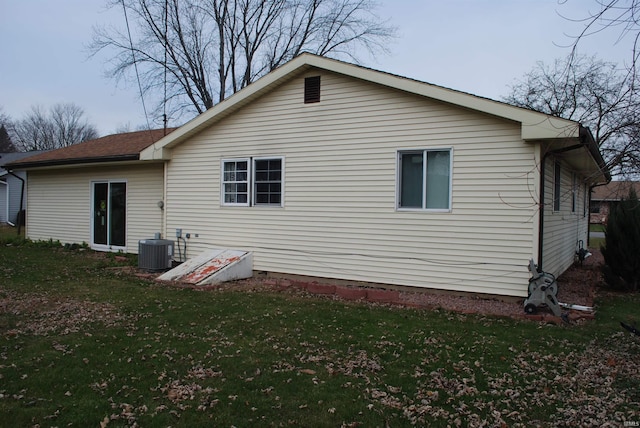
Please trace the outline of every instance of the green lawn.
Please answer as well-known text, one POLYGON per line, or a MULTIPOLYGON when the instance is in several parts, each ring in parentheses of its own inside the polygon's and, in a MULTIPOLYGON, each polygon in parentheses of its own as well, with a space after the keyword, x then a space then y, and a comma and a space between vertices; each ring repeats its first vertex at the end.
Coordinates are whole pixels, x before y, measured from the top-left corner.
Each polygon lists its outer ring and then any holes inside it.
POLYGON ((136 260, 119 261, 112 255, 97 254, 87 250, 67 250, 44 244, 8 245, 5 234, 0 255, 0 426, 139 426, 152 427, 237 426, 477 426, 547 426, 622 425, 624 421, 640 421, 640 338, 621 330, 619 321, 638 322, 639 296, 611 296, 599 298, 596 320, 582 325, 542 325, 534 322, 347 302, 290 291, 236 287, 202 291, 161 285, 132 276, 126 266, 136 260))

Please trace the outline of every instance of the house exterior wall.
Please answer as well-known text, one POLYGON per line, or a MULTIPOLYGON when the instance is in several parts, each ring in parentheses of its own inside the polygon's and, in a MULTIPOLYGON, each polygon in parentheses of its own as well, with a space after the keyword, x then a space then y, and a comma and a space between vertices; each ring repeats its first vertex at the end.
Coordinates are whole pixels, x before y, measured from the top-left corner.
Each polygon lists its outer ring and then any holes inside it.
POLYGON ((127 182, 126 223, 126 252, 138 253, 138 240, 153 238, 155 232, 161 231, 163 213, 157 205, 158 201, 163 200, 163 165, 159 164, 121 166, 70 168, 36 171, 30 171, 28 175, 27 224, 26 231, 27 237, 33 240, 59 240, 63 243, 90 243, 92 235, 91 226, 92 213, 91 207, 92 183, 96 181, 113 180, 121 180, 127 182))
POLYGON ((9 194, 8 189, 8 185, 6 182, 6 177, 2 177, 0 180, 0 224, 7 222, 8 218, 8 196, 9 194))
POLYGON ((560 159, 550 156, 546 158, 545 173, 545 198, 543 206, 544 216, 543 256, 542 267, 544 271, 558 276, 574 263, 579 240, 585 248, 587 244, 589 220, 588 199, 588 194, 585 190, 584 176, 576 176, 574 185, 574 174, 570 166, 560 159), (560 164, 560 210, 554 210, 554 181, 555 175, 554 166, 557 160, 560 164), (573 197, 575 191, 576 207, 573 211, 573 197))
MULTIPOLYGON (((0 223, 5 223, 9 222, 16 224, 20 207, 22 187, 22 182, 14 176, 10 174, 5 174, 1 179, 6 182, 6 185, 0 183, 0 223)), ((16 171, 15 174, 26 180, 26 172, 22 171, 16 171)), ((26 188, 25 186, 25 202, 26 200, 26 188)))
POLYGON ((534 256, 537 220, 532 208, 537 180, 535 145, 523 142, 518 124, 328 72, 309 71, 294 78, 173 149, 167 168, 166 197, 166 235, 171 237, 177 227, 190 234, 186 257, 193 257, 208 247, 229 247, 254 251, 254 270, 360 281, 526 297, 529 276, 526 263, 534 256), (452 208, 450 212, 405 211, 396 209, 398 149, 452 148, 452 208), (284 158, 284 207, 238 207, 220 206, 221 159, 278 155, 284 158), (303 77, 321 75, 321 102, 312 104, 303 104, 303 77))

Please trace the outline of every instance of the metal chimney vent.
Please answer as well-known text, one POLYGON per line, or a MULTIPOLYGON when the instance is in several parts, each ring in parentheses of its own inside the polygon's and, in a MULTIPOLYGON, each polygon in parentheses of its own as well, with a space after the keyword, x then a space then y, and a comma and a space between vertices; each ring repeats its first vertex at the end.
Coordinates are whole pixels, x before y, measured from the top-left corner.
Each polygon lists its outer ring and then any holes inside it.
POLYGON ((173 256, 174 252, 174 242, 170 240, 157 239, 139 240, 138 264, 138 268, 150 271, 159 271, 169 269, 172 267, 173 256))

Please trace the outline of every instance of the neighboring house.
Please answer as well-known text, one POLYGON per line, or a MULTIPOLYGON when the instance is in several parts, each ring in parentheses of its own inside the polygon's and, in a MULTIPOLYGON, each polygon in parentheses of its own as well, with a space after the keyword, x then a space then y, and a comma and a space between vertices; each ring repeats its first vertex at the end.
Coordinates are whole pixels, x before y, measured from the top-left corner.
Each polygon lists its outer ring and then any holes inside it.
POLYGON ((640 197, 640 182, 636 181, 612 181, 606 185, 600 186, 594 188, 591 195, 590 214, 590 223, 599 224, 606 224, 608 220, 611 209, 624 198, 628 197, 631 187, 635 190, 636 194, 640 197))
POLYGON ((42 152, 13 152, 9 153, 0 153, 0 224, 17 225, 20 211, 24 209, 26 198, 26 185, 23 187, 23 180, 26 180, 27 174, 24 170, 9 171, 2 166, 8 163, 15 162, 42 152))
POLYGON ((74 242, 92 239, 92 247, 108 249, 93 242, 98 183, 126 183, 126 244, 111 248, 137 253, 137 238, 150 238, 157 230, 170 239, 178 228, 188 235, 187 256, 192 257, 213 246, 253 251, 254 270, 371 283, 523 297, 528 294, 528 259, 534 259, 544 270, 558 275, 572 265, 579 240, 586 242, 588 231, 588 189, 611 179, 590 132, 580 124, 457 91, 305 53, 277 69, 141 151, 138 159, 126 165, 95 164, 88 168, 54 166, 59 169, 40 169, 34 161, 29 167, 29 194, 49 194, 49 204, 28 205, 27 232, 29 237, 74 242), (148 189, 132 191, 132 177, 145 171, 148 189), (47 206, 56 206, 54 216, 47 212, 47 206), (72 197, 65 197, 65 189, 73 189, 72 197), (163 211, 155 202, 164 201, 163 211))

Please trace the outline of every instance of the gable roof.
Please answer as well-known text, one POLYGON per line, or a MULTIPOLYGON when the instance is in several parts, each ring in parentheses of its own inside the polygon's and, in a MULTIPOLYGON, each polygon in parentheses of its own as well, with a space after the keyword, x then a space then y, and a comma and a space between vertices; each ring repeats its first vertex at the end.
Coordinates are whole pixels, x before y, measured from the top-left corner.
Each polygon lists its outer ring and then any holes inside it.
POLYGON ((578 138, 580 127, 578 123, 500 102, 443 87, 339 61, 307 53, 303 53, 249 85, 192 120, 170 135, 162 139, 141 153, 141 159, 171 158, 164 150, 175 146, 279 85, 312 68, 333 72, 414 94, 521 123, 522 127, 522 139, 529 140, 568 138, 578 138))
POLYGON ((579 142, 584 149, 580 155, 581 162, 603 182, 610 180, 609 171, 590 132, 579 123, 482 97, 419 81, 307 53, 303 53, 244 88, 208 110, 141 152, 140 160, 171 159, 170 149, 178 145, 278 86, 311 69, 319 69, 366 81, 409 93, 513 121, 521 124, 521 138, 526 141, 553 141, 560 147, 569 147, 579 142))
POLYGON ((109 135, 58 149, 45 152, 6 164, 13 169, 85 164, 95 163, 139 160, 141 151, 174 130, 176 128, 170 128, 166 130, 160 129, 139 131, 109 135))
POLYGON ((640 197, 640 181, 612 181, 606 185, 595 187, 591 198, 592 201, 619 201, 623 198, 627 197, 631 188, 635 189, 637 195, 640 197))

